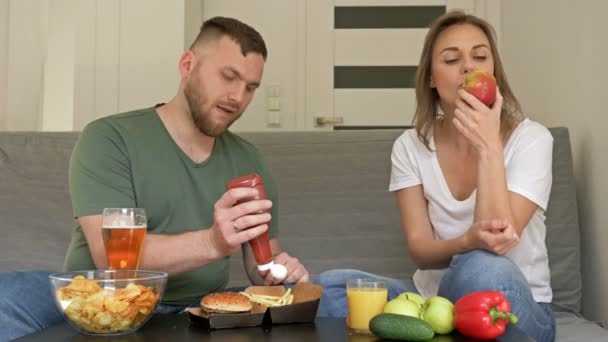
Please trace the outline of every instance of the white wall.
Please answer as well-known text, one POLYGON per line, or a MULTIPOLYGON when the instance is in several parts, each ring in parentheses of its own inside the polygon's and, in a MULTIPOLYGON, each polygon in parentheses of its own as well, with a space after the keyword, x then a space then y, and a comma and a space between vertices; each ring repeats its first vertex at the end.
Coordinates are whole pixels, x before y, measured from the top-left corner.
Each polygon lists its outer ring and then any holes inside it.
POLYGON ((203 19, 203 0, 185 0, 184 9, 185 13, 184 34, 184 49, 187 49, 198 35, 203 19))
POLYGON ((3 6, 7 10, 3 16, 8 16, 8 20, 3 20, 0 25, 4 25, 4 31, 9 35, 5 37, 5 64, 0 66, 4 69, 6 89, 3 93, 5 100, 5 113, 0 112, 0 123, 4 122, 4 129, 13 130, 37 130, 41 128, 41 106, 43 74, 43 64, 45 53, 45 34, 42 29, 47 25, 43 19, 48 8, 47 3, 36 0, 4 0, 3 6))
MULTIPOLYGON (((175 92, 178 82, 177 63, 179 56, 195 37, 203 19, 218 15, 234 16, 250 24, 263 35, 269 48, 269 56, 261 86, 243 117, 234 124, 233 130, 315 130, 314 117, 348 116, 344 124, 396 124, 385 116, 368 117, 369 98, 389 108, 412 107, 412 101, 403 101, 399 95, 386 100, 386 92, 367 93, 352 100, 334 101, 333 74, 335 40, 333 26, 333 5, 377 4, 383 5, 446 4, 449 8, 462 7, 472 12, 479 6, 479 13, 494 22, 498 20, 495 9, 498 0, 405 0, 340 0, 318 1, 282 0, 249 1, 239 0, 127 0, 1 0, 8 20, 0 24, 0 38, 4 30, 7 42, 0 45, 0 70, 7 73, 0 85, 0 128, 12 130, 79 130, 96 118, 118 112, 152 105, 169 99, 175 92), (279 87, 279 111, 269 109, 269 87, 279 87)), ((402 125, 401 112, 395 111, 398 122, 402 125)), ((372 106, 374 110, 388 111, 372 106)))
POLYGON ((605 102, 608 76, 608 44, 605 13, 608 13, 608 2, 601 0, 571 1, 566 0, 508 0, 501 3, 502 43, 501 52, 512 85, 528 116, 541 122, 547 126, 565 126, 569 128, 572 139, 582 233, 584 315, 593 320, 608 321, 608 300, 605 295, 605 290, 608 286, 608 228, 608 212, 605 207, 608 184, 606 173, 608 166, 606 131, 608 127, 608 110, 605 102))
POLYGON ((75 6, 77 0, 50 0, 42 3, 42 16, 43 24, 41 28, 43 33, 42 40, 44 44, 45 57, 43 62, 42 77, 41 122, 41 130, 50 131, 68 131, 73 129, 75 86, 74 82, 75 78, 75 21, 77 12, 75 6))
MULTIPOLYGON (((201 25, 205 8, 201 0, 169 1, 165 0, 0 0, 0 27, 0 124, 0 130, 45 130, 49 131, 80 130, 90 121, 109 114, 148 106, 167 101, 176 93, 179 80, 177 65, 180 55, 196 36, 201 25)), ((236 125, 235 130, 295 129, 296 107, 304 97, 295 80, 302 79, 302 55, 303 34, 298 29, 302 23, 304 2, 277 0, 261 2, 225 1, 204 1, 208 13, 238 17, 247 22, 256 22, 255 26, 265 37, 270 53, 262 86, 246 114, 236 125), (269 128, 266 121, 268 112, 265 94, 269 83, 281 87, 281 113, 280 124, 269 128), (281 13, 271 17, 266 16, 269 12, 281 13)))
POLYGON ((251 103, 244 114, 232 127, 236 130, 253 130, 257 131, 279 129, 296 130, 296 117, 302 109, 298 107, 297 98, 298 92, 304 83, 298 73, 304 64, 301 46, 304 42, 299 39, 298 24, 304 16, 303 7, 304 2, 297 0, 276 0, 254 1, 232 0, 204 0, 203 5, 203 15, 205 19, 217 16, 229 16, 237 18, 250 25, 260 32, 264 39, 268 49, 268 56, 261 85, 251 103), (280 122, 279 127, 269 127, 267 121, 269 113, 267 105, 268 85, 278 86, 280 90, 280 122))
POLYGON ((97 117, 97 113, 109 113, 116 110, 116 93, 111 91, 111 96, 107 96, 109 89, 115 89, 114 82, 103 82, 107 80, 117 80, 116 66, 118 59, 117 49, 112 47, 116 45, 118 25, 111 25, 117 22, 113 11, 105 9, 117 8, 117 0, 106 0, 102 2, 95 0, 76 0, 73 10, 76 14, 74 22, 76 29, 74 33, 74 70, 73 89, 74 93, 73 102, 73 116, 67 124, 71 124, 74 130, 78 130, 97 117), (110 18, 110 25, 104 25, 104 18, 110 18), (109 40, 102 39, 105 37, 115 37, 109 40))
POLYGON ((119 97, 118 110, 122 111, 141 108, 168 101, 175 95, 179 83, 178 60, 183 51, 184 23, 184 0, 178 1, 156 0, 129 0, 120 2, 119 63, 119 97))
POLYGON ((9 28, 8 24, 9 20, 9 2, 5 0, 0 0, 0 130, 5 130, 6 108, 7 102, 8 80, 8 46, 9 28))
POLYGON ((80 130, 93 119, 117 112, 149 106, 168 100, 175 94, 179 79, 177 68, 178 57, 183 52, 187 9, 196 11, 188 14, 189 24, 200 17, 201 3, 193 0, 169 1, 163 0, 0 0, 0 130, 80 130))

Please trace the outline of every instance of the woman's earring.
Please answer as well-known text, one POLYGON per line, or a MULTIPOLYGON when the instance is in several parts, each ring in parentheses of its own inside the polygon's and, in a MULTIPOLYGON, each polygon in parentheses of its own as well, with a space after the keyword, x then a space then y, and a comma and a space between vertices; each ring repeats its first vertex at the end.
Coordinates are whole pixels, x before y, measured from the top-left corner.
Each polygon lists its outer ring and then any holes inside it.
POLYGON ((434 79, 430 79, 430 86, 431 88, 435 88, 436 86, 433 80, 434 79))
POLYGON ((441 108, 442 107, 438 107, 437 109, 436 116, 436 120, 443 120, 445 115, 444 114, 441 108))

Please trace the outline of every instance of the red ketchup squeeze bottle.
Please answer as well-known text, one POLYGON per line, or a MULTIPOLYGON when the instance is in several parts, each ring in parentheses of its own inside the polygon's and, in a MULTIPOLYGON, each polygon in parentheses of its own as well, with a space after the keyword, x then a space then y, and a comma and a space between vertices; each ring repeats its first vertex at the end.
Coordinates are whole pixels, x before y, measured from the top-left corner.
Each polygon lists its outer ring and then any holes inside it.
MULTIPOLYGON (((253 252, 257 265, 258 271, 270 271, 272 277, 278 280, 283 280, 286 276, 287 271, 284 265, 273 263, 272 254, 269 241, 269 229, 264 232, 264 233, 249 241, 250 246, 253 252)), ((230 180, 227 184, 228 189, 244 187, 254 188, 258 190, 258 197, 255 199, 267 199, 265 188, 261 177, 256 174, 252 174, 243 176, 230 180)), ((270 210, 268 209, 261 212, 270 212, 270 210)), ((270 227, 270 221, 266 223, 270 227)))

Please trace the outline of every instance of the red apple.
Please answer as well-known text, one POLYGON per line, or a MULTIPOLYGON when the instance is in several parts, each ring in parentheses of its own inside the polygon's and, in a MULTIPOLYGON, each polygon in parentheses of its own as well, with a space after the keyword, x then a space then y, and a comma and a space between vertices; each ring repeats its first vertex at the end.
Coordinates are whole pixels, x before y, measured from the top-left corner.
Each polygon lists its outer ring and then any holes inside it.
POLYGON ((476 69, 466 74, 463 88, 474 96, 487 106, 489 106, 493 104, 496 98, 496 79, 491 74, 484 70, 476 69))

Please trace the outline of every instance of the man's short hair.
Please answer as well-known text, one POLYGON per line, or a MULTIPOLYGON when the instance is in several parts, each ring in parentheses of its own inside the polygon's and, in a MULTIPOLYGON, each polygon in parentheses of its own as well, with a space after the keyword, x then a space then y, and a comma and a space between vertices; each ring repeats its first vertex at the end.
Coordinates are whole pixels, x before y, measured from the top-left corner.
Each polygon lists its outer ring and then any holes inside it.
POLYGON ((200 31, 195 40, 190 47, 190 50, 200 45, 205 41, 212 39, 218 39, 225 35, 229 37, 240 45, 241 51, 244 57, 251 52, 260 53, 266 61, 267 55, 267 49, 264 41, 260 33, 250 26, 236 19, 227 17, 221 17, 217 16, 207 20, 202 25, 200 31))

